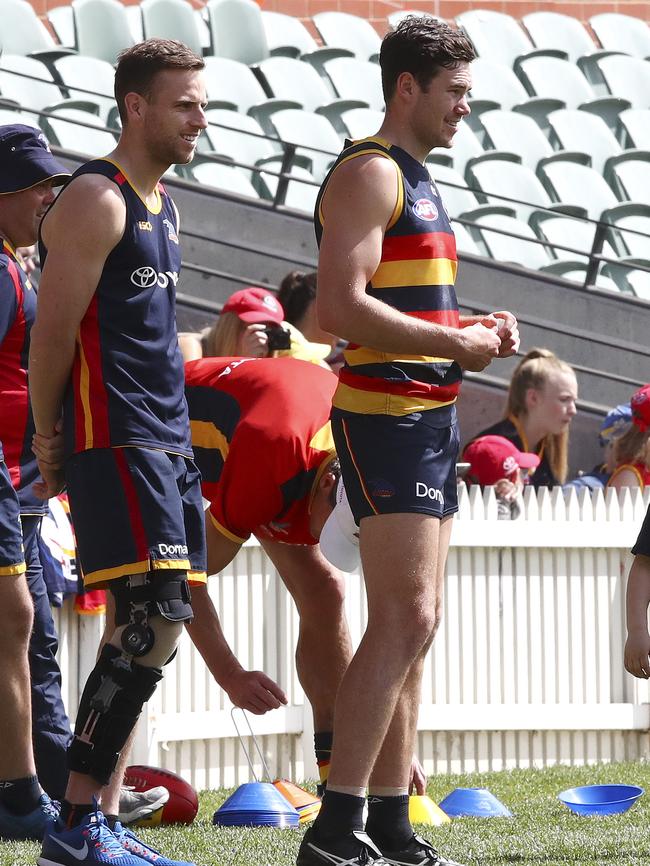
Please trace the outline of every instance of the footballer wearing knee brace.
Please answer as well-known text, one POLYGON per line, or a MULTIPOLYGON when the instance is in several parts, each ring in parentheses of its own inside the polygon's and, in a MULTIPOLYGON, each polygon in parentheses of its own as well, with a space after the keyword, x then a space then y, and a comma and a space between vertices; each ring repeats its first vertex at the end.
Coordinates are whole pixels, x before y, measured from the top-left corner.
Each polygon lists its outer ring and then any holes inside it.
POLYGON ((205 542, 199 473, 193 462, 182 364, 175 324, 175 289, 181 265, 178 211, 159 179, 171 164, 191 161, 200 132, 206 127, 203 61, 180 42, 152 38, 121 53, 116 71, 115 90, 123 132, 113 153, 79 167, 42 222, 40 237, 43 271, 30 354, 30 387, 37 434, 34 447, 48 441, 62 415, 67 457, 63 472, 40 466, 49 497, 66 485, 85 585, 110 589, 115 603, 115 627, 85 685, 76 719, 75 734, 67 756, 71 773, 59 820, 45 835, 40 863, 52 866, 120 861, 121 866, 142 866, 142 857, 163 866, 174 863, 155 852, 147 856, 118 825, 108 825, 96 804, 143 707, 162 677, 162 668, 173 656, 184 624, 192 619, 190 585, 205 583, 205 542))

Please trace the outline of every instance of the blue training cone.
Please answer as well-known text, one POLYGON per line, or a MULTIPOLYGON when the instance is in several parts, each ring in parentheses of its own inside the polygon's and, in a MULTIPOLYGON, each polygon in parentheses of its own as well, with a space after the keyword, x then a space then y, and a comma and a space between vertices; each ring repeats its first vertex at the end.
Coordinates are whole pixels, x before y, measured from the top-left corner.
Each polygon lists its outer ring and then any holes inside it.
POLYGON ((271 782, 249 782, 241 785, 213 815, 213 824, 223 826, 248 826, 299 827, 299 813, 277 789, 271 782))
POLYGON ((452 817, 460 817, 464 816, 485 818, 492 817, 512 817, 510 810, 503 804, 486 788, 457 788, 441 801, 439 806, 446 814, 452 817))

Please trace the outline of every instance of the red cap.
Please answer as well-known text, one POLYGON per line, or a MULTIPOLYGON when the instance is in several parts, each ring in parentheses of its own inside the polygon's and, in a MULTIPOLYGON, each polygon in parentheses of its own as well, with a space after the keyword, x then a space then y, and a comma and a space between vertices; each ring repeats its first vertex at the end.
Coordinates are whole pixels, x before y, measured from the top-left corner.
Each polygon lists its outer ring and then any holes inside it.
POLYGON ((261 323, 272 322, 278 324, 282 323, 284 319, 284 311, 280 303, 273 294, 262 288, 250 287, 236 292, 230 297, 222 309, 222 313, 231 312, 235 313, 239 319, 247 323, 261 323))
POLYGON ((540 460, 539 456, 532 453, 519 451, 511 441, 502 436, 487 435, 476 439, 467 446, 463 454, 463 459, 471 464, 468 474, 481 485, 492 485, 504 478, 508 478, 519 468, 526 469, 538 467, 540 460))
POLYGON ((646 384, 634 394, 631 399, 632 419, 634 425, 640 430, 644 432, 650 429, 650 384, 646 384))

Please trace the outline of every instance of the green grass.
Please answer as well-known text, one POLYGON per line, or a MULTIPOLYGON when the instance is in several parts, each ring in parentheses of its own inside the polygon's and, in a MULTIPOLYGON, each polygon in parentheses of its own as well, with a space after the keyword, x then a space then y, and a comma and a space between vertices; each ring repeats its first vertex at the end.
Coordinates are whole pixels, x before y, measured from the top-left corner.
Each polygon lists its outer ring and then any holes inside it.
MULTIPOLYGON (((419 828, 442 852, 468 866, 526 866, 578 864, 584 866, 645 866, 650 864, 650 763, 624 763, 575 768, 559 767, 542 770, 523 770, 454 776, 441 776, 431 779, 427 793, 437 802, 456 787, 487 787, 514 812, 514 819, 456 819, 441 828, 419 828), (569 812, 557 799, 557 792, 576 785, 615 782, 641 785, 649 791, 630 811, 622 815, 597 818, 581 818, 569 812)), ((190 860, 202 866, 292 866, 302 831, 246 828, 217 828, 212 825, 212 814, 232 791, 201 792, 199 816, 191 827, 171 826, 137 831, 141 837, 170 857, 190 860)), ((38 844, 0 842, 0 866, 33 866, 38 856, 38 844)))

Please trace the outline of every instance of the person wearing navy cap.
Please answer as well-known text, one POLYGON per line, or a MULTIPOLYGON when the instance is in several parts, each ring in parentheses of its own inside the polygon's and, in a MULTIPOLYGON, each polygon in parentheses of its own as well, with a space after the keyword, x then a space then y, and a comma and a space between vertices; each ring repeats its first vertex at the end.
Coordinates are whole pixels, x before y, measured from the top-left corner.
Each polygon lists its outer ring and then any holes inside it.
POLYGON ((40 219, 55 198, 54 187, 63 183, 69 174, 52 154, 42 130, 19 124, 0 126, 0 404, 0 459, 4 450, 0 485, 0 656, 3 662, 0 691, 2 749, 0 753, 0 837, 13 839, 40 838, 53 808, 40 783, 54 796, 60 795, 59 776, 65 784, 65 768, 62 761, 71 732, 61 697, 59 668, 56 660, 57 640, 38 553, 38 532, 47 504, 34 495, 33 485, 39 483, 39 471, 31 447, 34 428, 28 396, 27 363, 31 327, 36 313, 36 294, 17 249, 35 244, 40 219))

